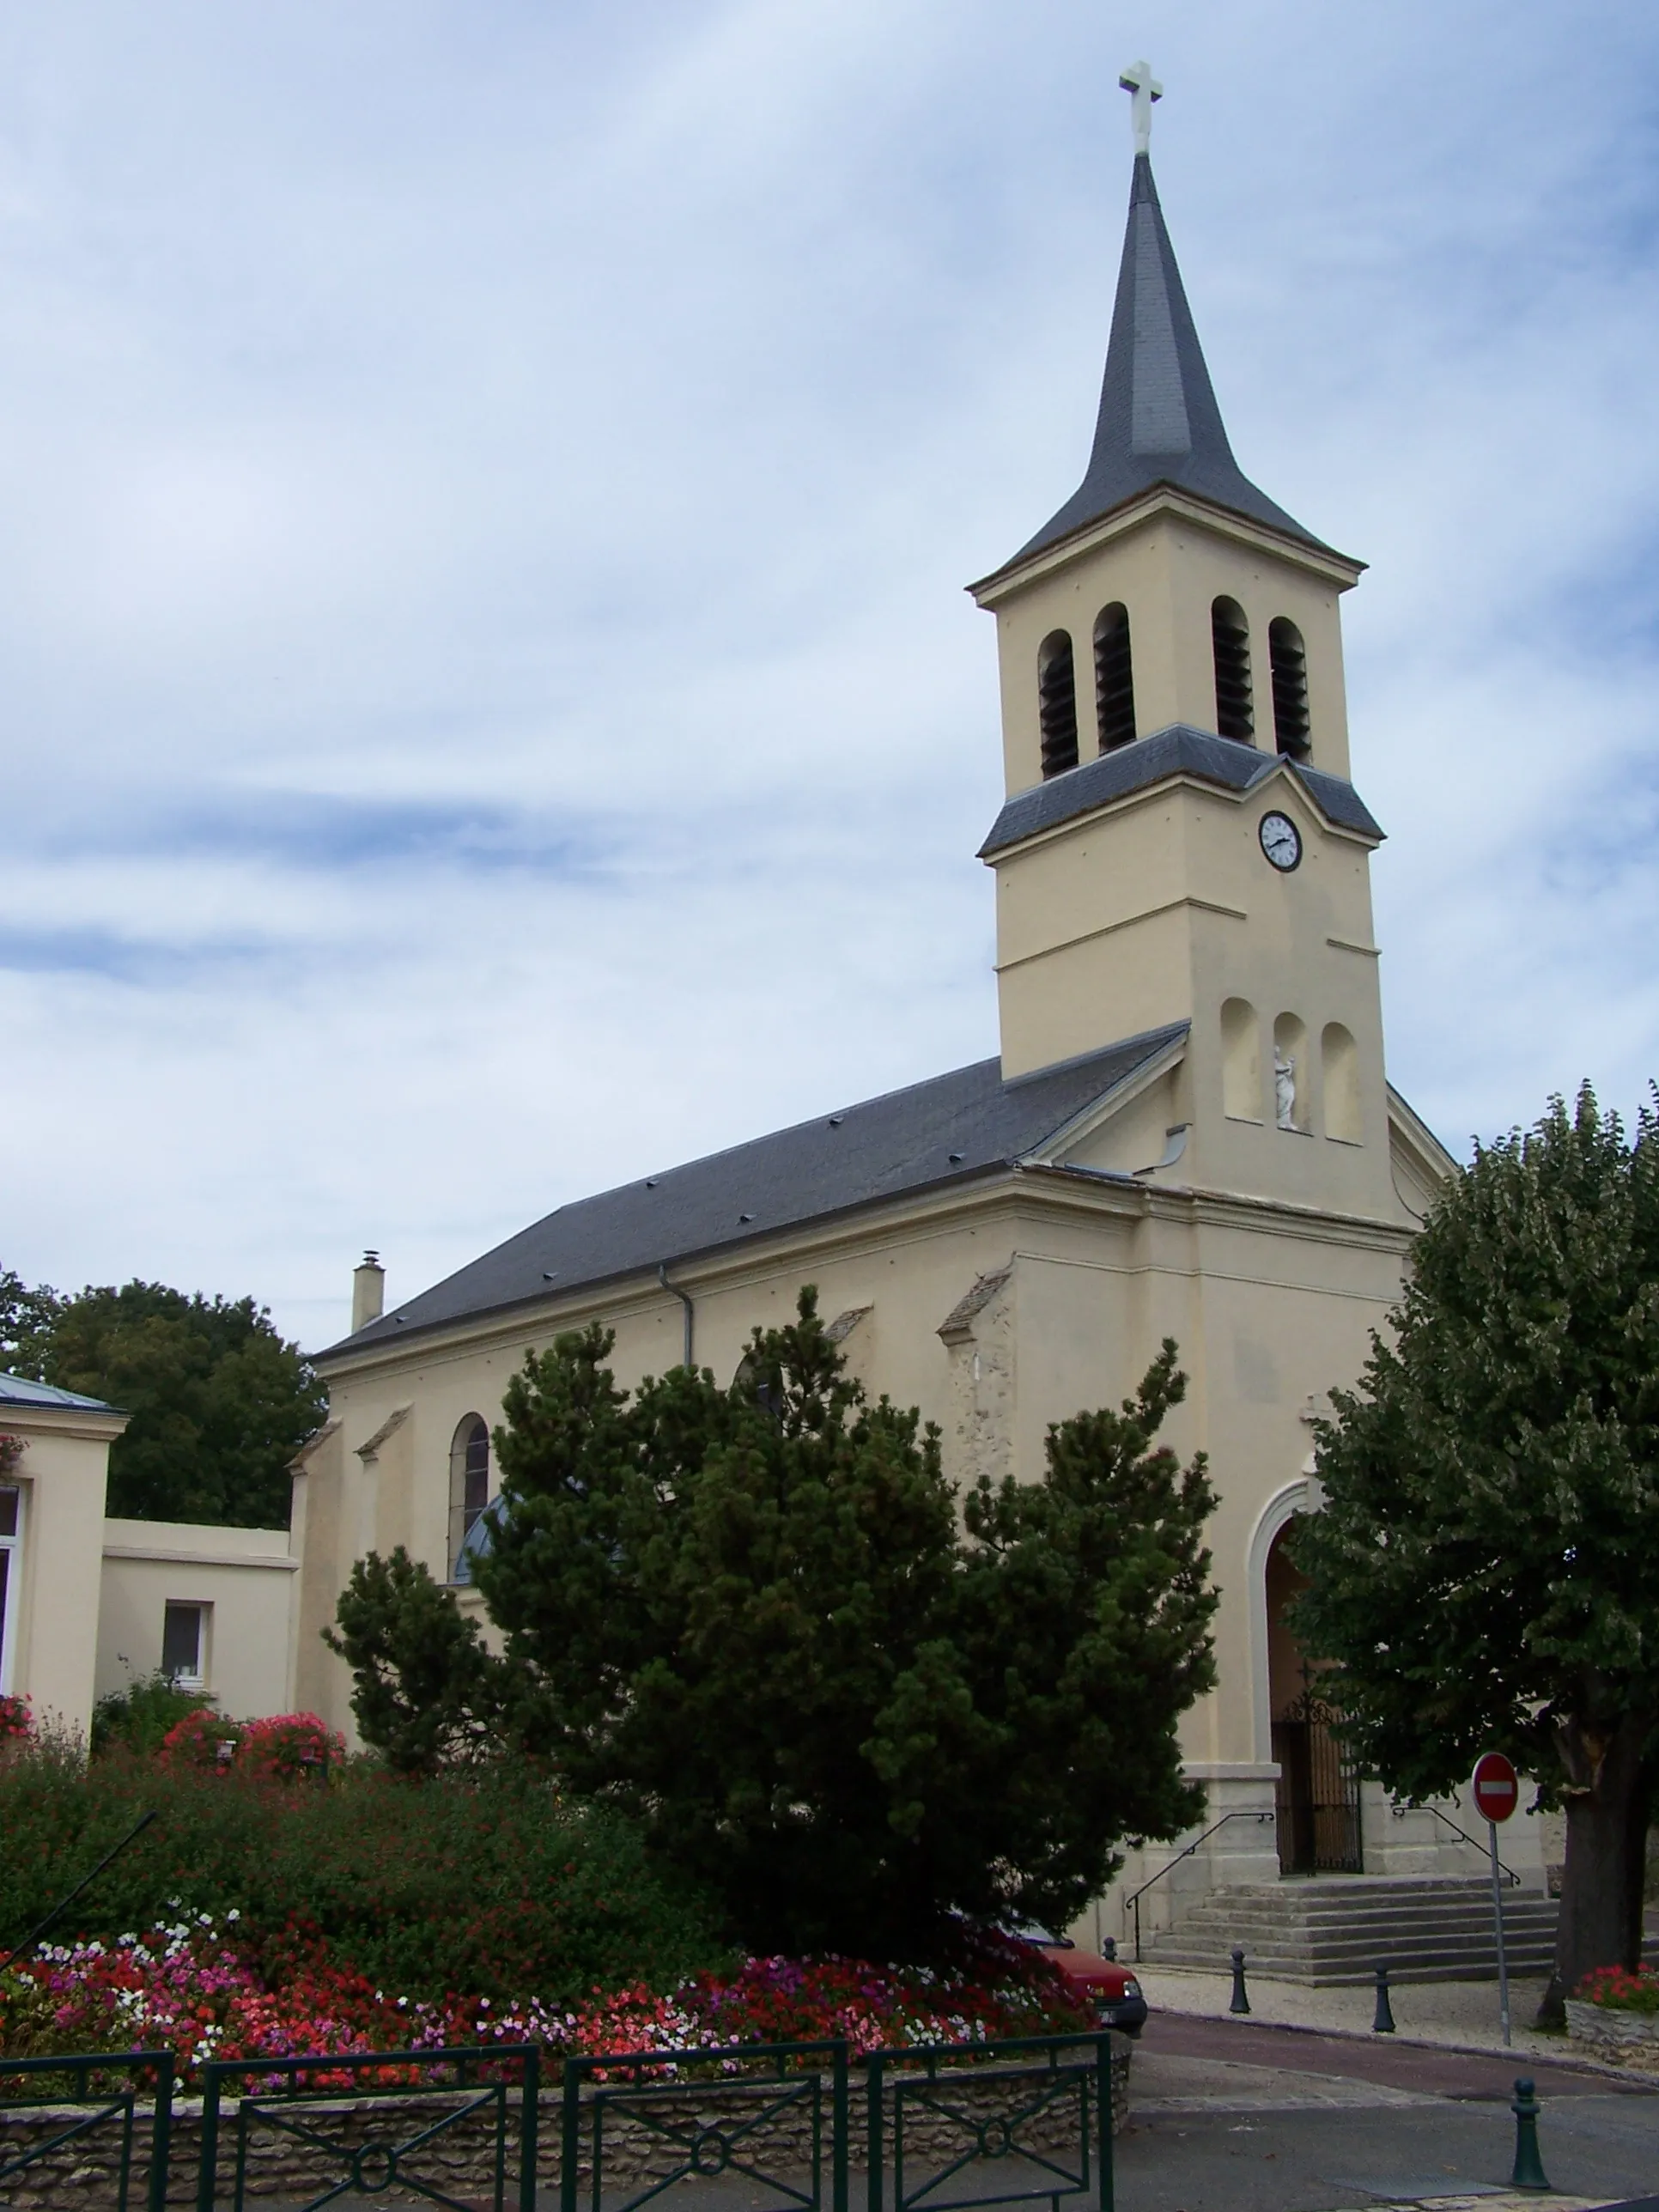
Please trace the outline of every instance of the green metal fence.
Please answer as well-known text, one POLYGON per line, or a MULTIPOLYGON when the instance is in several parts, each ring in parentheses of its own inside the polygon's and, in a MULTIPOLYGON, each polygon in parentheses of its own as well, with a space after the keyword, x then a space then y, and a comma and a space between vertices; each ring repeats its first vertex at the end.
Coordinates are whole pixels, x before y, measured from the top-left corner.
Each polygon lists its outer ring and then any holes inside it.
MULTIPOLYGON (((197 2212, 243 2212, 255 2192, 313 2212, 342 2199, 421 2198, 455 2212, 536 2212, 541 2049, 526 2045, 211 2062, 204 2068, 197 2212)), ((825 2039, 691 2051, 614 2052, 566 2058, 562 2076, 560 2212, 635 2212, 683 2184, 723 2182, 741 2194, 743 2212, 848 2212, 853 2082, 847 2041, 825 2039)), ((1113 2212, 1111 2041, 1102 2033, 877 2051, 866 2060, 864 2138, 868 2166, 866 2212, 975 2212, 1048 2203, 1048 2212, 1113 2212)), ((40 2115, 27 2142, 0 2141, 0 2203, 43 2181, 46 2164, 65 2149, 83 2163, 89 2143, 102 2141, 110 2188, 93 2192, 117 2212, 139 2212, 137 2148, 147 2118, 149 2154, 142 2212, 166 2212, 175 2076, 173 2055, 163 2051, 0 2060, 0 2113, 40 2115)))
POLYGON ((534 2210, 540 2068, 540 2046, 523 2045, 210 2063, 204 2067, 198 2212, 243 2212, 260 2160, 285 2157, 307 2180, 282 2185, 285 2203, 314 2212, 337 2200, 412 2195, 459 2212, 534 2210), (451 2192, 432 2172, 460 2153, 471 2159, 463 2195, 451 2192), (327 2179, 315 2195, 302 2196, 319 2169, 327 2179), (515 2140, 507 2123, 515 2106, 520 2118, 515 2140), (222 2187, 221 2160, 229 2166, 228 2185, 222 2187))
POLYGON ((27 2170, 42 2166, 71 2145, 79 2165, 115 2136, 115 2212, 130 2212, 136 2123, 141 2112, 149 2117, 147 2212, 166 2212, 174 2069, 170 2051, 0 2059, 0 2112, 14 2116, 38 2112, 42 2133, 20 2148, 0 2140, 0 2202, 9 2202, 19 2187, 26 2191, 47 2179, 40 2173, 20 2182, 27 2170), (30 2085, 19 2092, 14 2082, 30 2085))
POLYGON ((564 2065, 562 2114, 562 2212, 580 2212, 585 2162, 589 2212, 633 2212, 681 2183, 719 2179, 747 2185, 744 2212, 848 2212, 848 2045, 842 2039, 686 2052, 616 2053, 568 2058, 564 2065))
POLYGON ((892 2168, 890 2212, 952 2212, 1048 2202, 1051 2212, 1114 2212, 1110 2038, 1103 2033, 877 2051, 868 2058, 867 2114, 868 2212, 888 2212, 886 2167, 892 2168))

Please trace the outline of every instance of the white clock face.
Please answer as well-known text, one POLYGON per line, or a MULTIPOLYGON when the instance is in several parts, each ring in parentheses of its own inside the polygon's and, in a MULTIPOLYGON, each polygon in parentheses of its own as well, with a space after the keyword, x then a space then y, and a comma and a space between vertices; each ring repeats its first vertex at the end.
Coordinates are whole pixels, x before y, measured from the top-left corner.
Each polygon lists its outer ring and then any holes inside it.
POLYGON ((1289 872, 1297 867, 1302 857, 1302 840, 1296 826, 1284 813, 1271 811, 1263 816, 1259 825, 1259 840, 1265 856, 1274 867, 1284 872, 1289 872))

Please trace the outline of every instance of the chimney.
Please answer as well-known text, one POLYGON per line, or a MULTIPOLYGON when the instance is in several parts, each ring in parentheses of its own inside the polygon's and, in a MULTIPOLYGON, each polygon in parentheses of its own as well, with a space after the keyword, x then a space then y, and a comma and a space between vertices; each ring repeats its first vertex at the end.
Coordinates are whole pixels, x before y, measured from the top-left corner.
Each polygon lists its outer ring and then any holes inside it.
POLYGON ((384 1310, 385 1272, 376 1251, 371 1249, 365 1252, 362 1261, 354 1271, 352 1302, 351 1331, 354 1334, 382 1315, 384 1310))

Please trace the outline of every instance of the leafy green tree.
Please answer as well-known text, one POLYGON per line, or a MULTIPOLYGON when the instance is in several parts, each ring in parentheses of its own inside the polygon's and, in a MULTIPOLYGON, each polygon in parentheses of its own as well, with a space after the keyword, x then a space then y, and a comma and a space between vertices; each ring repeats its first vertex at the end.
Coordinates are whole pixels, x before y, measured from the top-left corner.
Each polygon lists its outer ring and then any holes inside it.
POLYGON ((577 1790, 616 1802, 640 1821, 655 1850, 723 1899, 730 1928, 757 1946, 915 1954, 937 1944, 949 1915, 1067 1919, 1111 1878, 1124 1836, 1170 1836, 1192 1822, 1201 1800, 1180 1778, 1178 1716, 1212 1680, 1203 1525, 1213 1500, 1200 1459, 1184 1470, 1155 1436, 1184 1388, 1168 1344, 1121 1413, 1083 1414, 1051 1430, 1043 1481, 978 1487, 962 1527, 933 1431, 885 1400, 869 1405, 827 1337, 809 1290, 793 1326, 757 1334, 736 1384, 680 1368, 625 1396, 605 1366, 612 1340, 599 1328, 561 1340, 512 1381, 496 1445, 503 1486, 490 1550, 474 1570, 493 1618, 507 1632, 507 1686, 519 1738, 550 1753, 577 1790))
POLYGON ((38 1381, 45 1379, 45 1366, 53 1324, 63 1303, 58 1293, 46 1285, 30 1289, 13 1270, 0 1268, 0 1371, 38 1381))
POLYGON ((285 1341, 254 1299, 207 1298, 139 1280, 63 1297, 44 1288, 31 1292, 9 1271, 0 1275, 0 1325, 8 1334, 15 1370, 106 1401, 130 1414, 127 1428, 111 1451, 108 1510, 134 1517, 248 1526, 285 1526, 289 1510, 289 1463, 325 1415, 325 1393, 296 1345, 285 1341))
POLYGON ((422 1776, 497 1749, 501 1744, 502 1669, 488 1650, 475 1621, 462 1613, 454 1597, 399 1545, 387 1559, 372 1553, 357 1562, 336 1609, 338 1630, 323 1630, 324 1641, 352 1668, 356 1678, 352 1709, 361 1737, 397 1772, 422 1776))
POLYGON ((1333 1393, 1334 1418, 1316 1432, 1326 1510, 1299 1525, 1293 1553, 1310 1583, 1293 1617, 1307 1648, 1337 1664, 1331 1683, 1360 1756, 1394 1789, 1420 1798, 1465 1781, 1482 1750, 1505 1751, 1566 1814, 1566 1868, 1555 1972, 1542 2017, 1559 2018, 1562 1997, 1594 1966, 1638 1963, 1644 1847, 1659 1720, 1659 1115, 1644 1110, 1634 1144, 1585 1085, 1571 1113, 1559 1098, 1529 1134, 1516 1131, 1477 1155, 1437 1203, 1414 1249, 1413 1278, 1392 1318, 1393 1342, 1376 1341, 1358 1394, 1333 1393))

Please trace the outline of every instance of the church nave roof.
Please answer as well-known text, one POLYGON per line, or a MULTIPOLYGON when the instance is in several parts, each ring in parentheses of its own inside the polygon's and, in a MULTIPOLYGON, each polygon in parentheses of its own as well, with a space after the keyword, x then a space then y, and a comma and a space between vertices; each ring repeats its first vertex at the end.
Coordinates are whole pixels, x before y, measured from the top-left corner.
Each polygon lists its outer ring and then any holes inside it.
POLYGON ((319 1356, 323 1359, 645 1273, 808 1223, 1012 1166, 1186 1032, 1184 1023, 1120 1042, 1102 1050, 1006 1083, 994 1057, 566 1205, 319 1356))

